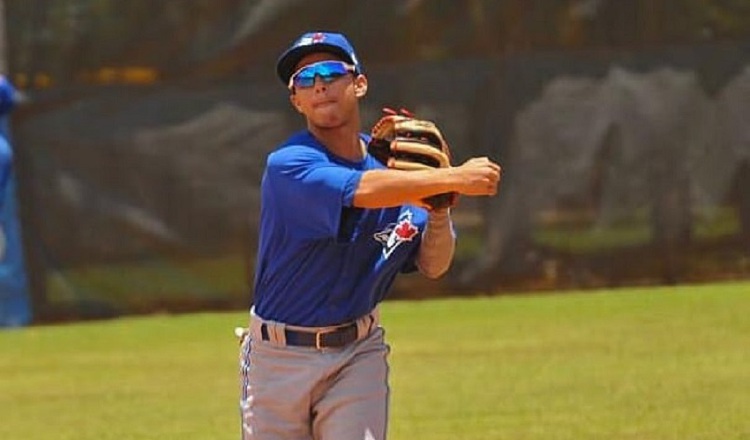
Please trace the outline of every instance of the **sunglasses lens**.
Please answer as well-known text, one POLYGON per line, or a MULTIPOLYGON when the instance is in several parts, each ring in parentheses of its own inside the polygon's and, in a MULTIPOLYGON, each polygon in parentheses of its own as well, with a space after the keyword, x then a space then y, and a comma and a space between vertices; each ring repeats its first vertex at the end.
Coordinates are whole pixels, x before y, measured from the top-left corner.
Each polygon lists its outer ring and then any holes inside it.
POLYGON ((313 86, 314 84, 314 76, 307 76, 299 75, 294 79, 294 83, 295 87, 304 88, 308 88, 313 86))
POLYGON ((329 83, 338 78, 348 73, 353 70, 345 63, 337 61, 323 61, 325 62, 315 63, 307 66, 298 71, 292 78, 292 83, 295 87, 304 88, 308 88, 313 86, 315 81, 316 76, 320 77, 324 82, 329 83))

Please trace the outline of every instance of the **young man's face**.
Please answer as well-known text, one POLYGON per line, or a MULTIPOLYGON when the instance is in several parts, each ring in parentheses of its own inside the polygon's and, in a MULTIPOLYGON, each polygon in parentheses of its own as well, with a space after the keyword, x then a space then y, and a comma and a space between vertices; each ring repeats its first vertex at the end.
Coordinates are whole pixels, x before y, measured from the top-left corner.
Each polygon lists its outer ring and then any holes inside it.
MULTIPOLYGON (((327 82, 323 81, 320 77, 316 77, 313 87, 294 87, 290 99, 295 108, 307 118, 309 124, 321 128, 334 128, 342 126, 351 121, 356 112, 359 98, 365 95, 367 88, 367 79, 362 75, 356 75, 350 73, 327 82)), ((295 72, 306 66, 323 61, 342 61, 334 55, 322 52, 308 55, 302 58, 295 68, 295 72)))

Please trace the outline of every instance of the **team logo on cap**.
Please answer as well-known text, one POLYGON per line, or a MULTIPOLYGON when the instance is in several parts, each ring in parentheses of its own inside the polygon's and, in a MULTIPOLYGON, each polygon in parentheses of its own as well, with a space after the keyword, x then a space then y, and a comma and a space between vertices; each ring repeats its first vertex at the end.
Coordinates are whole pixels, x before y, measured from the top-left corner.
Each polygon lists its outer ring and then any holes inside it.
POLYGON ((300 39, 297 45, 300 46, 306 46, 323 42, 325 40, 326 36, 324 33, 318 32, 310 36, 306 36, 300 39))
POLYGON ((409 209, 400 214, 397 223, 392 223, 385 227, 382 231, 378 232, 373 235, 374 239, 382 244, 383 248, 383 256, 386 260, 391 256, 395 249, 403 243, 411 241, 419 234, 419 228, 412 223, 413 214, 409 209))

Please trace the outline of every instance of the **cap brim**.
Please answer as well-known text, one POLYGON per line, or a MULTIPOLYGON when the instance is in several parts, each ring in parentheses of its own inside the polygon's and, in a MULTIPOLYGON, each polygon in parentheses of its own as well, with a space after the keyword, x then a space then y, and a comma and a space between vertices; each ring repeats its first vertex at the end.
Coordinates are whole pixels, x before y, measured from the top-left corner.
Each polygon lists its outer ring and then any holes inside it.
POLYGON ((290 78, 295 71, 295 68, 302 58, 312 53, 323 52, 330 53, 337 56, 346 62, 353 63, 348 53, 339 47, 324 43, 318 43, 316 44, 291 48, 282 55, 277 63, 277 74, 284 85, 288 84, 290 78))

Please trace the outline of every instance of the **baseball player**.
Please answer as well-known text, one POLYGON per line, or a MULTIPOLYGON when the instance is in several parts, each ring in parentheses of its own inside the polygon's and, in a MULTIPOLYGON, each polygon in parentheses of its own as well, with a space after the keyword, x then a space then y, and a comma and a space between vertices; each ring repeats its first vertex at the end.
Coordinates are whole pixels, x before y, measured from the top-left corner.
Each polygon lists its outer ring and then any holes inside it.
POLYGON ((240 363, 242 432, 244 440, 385 440, 388 409, 388 347, 379 323, 378 303, 383 300, 398 273, 417 271, 432 279, 446 272, 453 258, 455 237, 448 208, 425 208, 426 197, 448 192, 471 196, 495 195, 500 177, 500 166, 486 158, 472 158, 459 166, 409 171, 388 168, 366 151, 371 136, 361 133, 359 101, 367 94, 368 80, 348 38, 338 33, 312 32, 301 35, 280 57, 275 70, 288 91, 291 104, 306 120, 306 128, 292 135, 268 156, 261 186, 261 222, 249 329, 241 344, 240 363))
POLYGON ((17 93, 15 89, 4 75, 0 75, 0 327, 12 327, 25 325, 32 321, 31 308, 28 289, 28 282, 25 268, 20 226, 15 189, 16 178, 13 169, 13 152, 9 140, 8 118, 17 101, 17 93))

